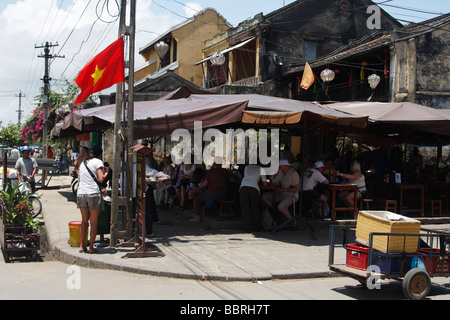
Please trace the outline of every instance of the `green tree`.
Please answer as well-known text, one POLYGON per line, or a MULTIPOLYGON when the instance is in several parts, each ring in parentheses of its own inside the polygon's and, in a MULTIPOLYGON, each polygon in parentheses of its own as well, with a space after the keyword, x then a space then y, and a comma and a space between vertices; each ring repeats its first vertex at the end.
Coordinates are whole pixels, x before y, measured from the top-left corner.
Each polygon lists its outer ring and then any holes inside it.
POLYGON ((18 146, 24 144, 24 142, 22 138, 20 133, 21 129, 20 125, 18 124, 9 123, 7 126, 2 126, 0 130, 0 142, 2 145, 11 146, 18 146))
MULTIPOLYGON (((56 85, 61 93, 55 92, 51 92, 49 96, 49 101, 47 113, 48 121, 47 125, 48 133, 50 133, 56 123, 62 120, 68 113, 61 114, 57 111, 60 107, 73 101, 79 93, 79 89, 74 82, 73 83, 65 79, 58 81, 56 85)), ((21 136, 25 144, 37 143, 42 137, 42 132, 44 125, 44 107, 42 103, 43 97, 44 96, 40 95, 33 100, 37 101, 37 107, 32 111, 32 115, 27 119, 21 130, 21 136)), ((71 111, 83 109, 84 103, 71 109, 73 110, 71 111)), ((92 96, 85 102, 92 102, 96 100, 98 96, 92 96)))

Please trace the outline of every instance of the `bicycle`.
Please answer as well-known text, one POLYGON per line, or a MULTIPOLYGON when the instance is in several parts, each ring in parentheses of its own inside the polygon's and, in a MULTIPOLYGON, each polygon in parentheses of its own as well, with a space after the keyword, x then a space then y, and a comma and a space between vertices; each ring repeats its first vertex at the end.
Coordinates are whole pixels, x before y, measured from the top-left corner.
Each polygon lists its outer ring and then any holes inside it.
POLYGON ((32 207, 32 217, 34 218, 38 216, 41 213, 42 209, 42 204, 39 198, 39 196, 34 193, 33 192, 29 183, 29 180, 26 174, 22 176, 22 181, 19 188, 21 192, 26 194, 30 196, 28 198, 30 201, 30 203, 32 207))

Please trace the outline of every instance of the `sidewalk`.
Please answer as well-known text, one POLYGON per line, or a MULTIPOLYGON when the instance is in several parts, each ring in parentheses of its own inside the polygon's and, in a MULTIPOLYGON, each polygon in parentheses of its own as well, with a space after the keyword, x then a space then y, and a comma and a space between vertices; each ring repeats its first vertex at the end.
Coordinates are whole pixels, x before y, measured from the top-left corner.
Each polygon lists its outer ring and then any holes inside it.
MULTIPOLYGON (((127 253, 134 252, 136 248, 122 248, 98 247, 98 253, 94 254, 78 253, 79 248, 71 247, 68 242, 70 237, 68 222, 81 220, 80 213, 76 206, 75 197, 70 188, 57 188, 69 184, 72 178, 68 176, 54 176, 51 181, 48 189, 38 190, 43 204, 43 214, 48 242, 54 257, 66 263, 89 267, 109 269, 162 276, 201 280, 251 281, 256 280, 285 279, 337 276, 328 269, 329 222, 325 221, 317 221, 311 224, 315 230, 315 241, 304 226, 295 231, 261 232, 252 234, 241 231, 239 219, 218 221, 215 217, 206 217, 199 223, 188 222, 193 213, 189 211, 182 212, 174 210, 157 212, 162 223, 153 226, 154 236, 148 239, 147 244, 151 250, 163 253, 163 257, 131 258, 123 258, 127 253)), ((444 222, 449 224, 450 219, 446 218, 444 222)))

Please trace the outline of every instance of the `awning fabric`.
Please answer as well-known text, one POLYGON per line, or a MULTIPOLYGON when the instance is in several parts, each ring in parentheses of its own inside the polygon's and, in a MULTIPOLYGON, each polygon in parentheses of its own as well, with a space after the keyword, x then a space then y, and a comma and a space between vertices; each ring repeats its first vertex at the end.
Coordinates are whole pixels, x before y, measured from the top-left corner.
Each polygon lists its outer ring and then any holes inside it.
POLYGON ((372 122, 410 125, 417 129, 440 134, 450 135, 450 114, 444 111, 410 102, 393 103, 373 102, 347 102, 343 103, 334 103, 326 106, 330 109, 354 115, 363 116, 368 116, 370 122, 372 122))
MULTIPOLYGON (((145 101, 134 103, 134 136, 136 139, 154 136, 160 136, 172 133, 176 129, 182 128, 189 130, 194 130, 194 121, 202 121, 202 127, 211 127, 240 121, 242 117, 242 113, 247 106, 248 100, 219 101, 213 100, 194 101, 190 98, 186 99, 145 101)), ((74 112, 65 117, 58 137, 66 137, 86 132, 97 131, 113 127, 115 119, 115 105, 108 105, 74 112)))
POLYGON ((391 145, 395 143, 403 143, 405 142, 424 145, 438 145, 450 143, 450 111, 432 108, 409 102, 394 103, 372 102, 344 102, 340 103, 335 103, 324 106, 329 109, 355 115, 369 117, 369 125, 367 131, 363 134, 356 136, 351 136, 356 140, 365 143, 371 141, 378 142, 378 145, 391 145), (381 138, 376 141, 376 136, 381 138))
POLYGON ((298 124, 302 120, 306 118, 315 123, 338 128, 345 127, 349 130, 354 129, 362 129, 367 126, 368 116, 360 116, 352 115, 326 108, 316 103, 254 94, 206 95, 194 95, 189 96, 192 100, 215 99, 223 101, 230 101, 244 99, 248 99, 248 108, 243 112, 242 122, 250 124, 271 124, 275 125, 292 124, 298 124))
MULTIPOLYGON (((240 43, 236 45, 228 47, 227 49, 224 49, 218 52, 219 53, 224 54, 228 52, 239 48, 245 45, 255 39, 257 37, 253 37, 240 43)), ((194 64, 194 66, 196 66, 210 60, 211 59, 213 55, 212 55, 194 64)))

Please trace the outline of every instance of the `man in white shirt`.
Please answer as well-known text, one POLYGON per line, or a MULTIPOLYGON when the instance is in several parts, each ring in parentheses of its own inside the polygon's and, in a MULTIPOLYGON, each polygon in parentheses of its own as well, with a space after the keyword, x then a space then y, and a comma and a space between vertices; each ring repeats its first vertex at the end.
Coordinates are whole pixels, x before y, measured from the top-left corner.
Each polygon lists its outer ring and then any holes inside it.
POLYGON ((326 202, 328 198, 323 194, 316 188, 320 183, 325 184, 329 184, 329 180, 324 177, 322 173, 325 167, 322 161, 316 161, 313 168, 308 168, 304 171, 303 176, 303 197, 308 199, 319 200, 326 202))
MULTIPOLYGON (((294 202, 298 200, 299 196, 300 184, 300 179, 298 174, 290 165, 288 161, 283 159, 279 161, 280 170, 284 175, 280 185, 277 189, 276 199, 277 205, 277 209, 288 219, 292 218, 288 209, 294 202)), ((266 193, 261 196, 266 205, 273 208, 271 197, 266 193)))

